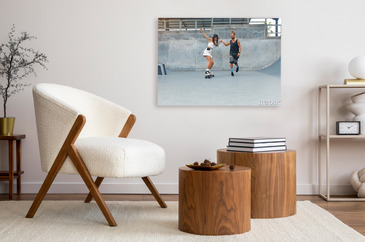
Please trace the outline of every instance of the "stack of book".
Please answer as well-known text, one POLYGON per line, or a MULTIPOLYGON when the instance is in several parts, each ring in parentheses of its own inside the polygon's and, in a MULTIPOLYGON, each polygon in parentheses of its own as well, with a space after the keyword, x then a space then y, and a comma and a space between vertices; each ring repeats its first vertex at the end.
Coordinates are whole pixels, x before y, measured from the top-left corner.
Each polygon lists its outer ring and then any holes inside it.
POLYGON ((234 151, 249 152, 254 153, 261 152, 280 151, 284 151, 287 149, 286 142, 286 138, 272 138, 260 137, 258 138, 229 138, 229 143, 227 147, 227 151, 234 151))
POLYGON ((347 85, 365 85, 365 79, 345 79, 344 84, 347 85))

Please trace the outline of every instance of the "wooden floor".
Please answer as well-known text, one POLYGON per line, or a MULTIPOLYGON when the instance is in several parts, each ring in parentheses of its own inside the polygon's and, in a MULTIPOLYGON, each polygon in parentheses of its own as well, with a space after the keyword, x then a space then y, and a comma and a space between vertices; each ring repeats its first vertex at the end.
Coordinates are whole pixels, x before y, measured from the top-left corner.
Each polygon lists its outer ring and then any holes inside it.
MULTIPOLYGON (((327 210, 343 222, 356 230, 364 235, 365 235, 365 202, 327 202, 317 196, 297 196, 298 201, 308 200, 327 210)), ((145 195, 133 194, 129 195, 125 194, 104 194, 103 196, 105 200, 110 201, 153 201, 154 199, 152 195, 145 195)), ((84 200, 87 194, 47 194, 45 200, 84 200)), ((14 200, 32 200, 35 198, 35 194, 24 194, 19 197, 14 194, 14 200)), ((167 201, 178 201, 178 195, 161 195, 167 201)), ((0 194, 0 201, 8 200, 8 195, 4 194, 0 194)))

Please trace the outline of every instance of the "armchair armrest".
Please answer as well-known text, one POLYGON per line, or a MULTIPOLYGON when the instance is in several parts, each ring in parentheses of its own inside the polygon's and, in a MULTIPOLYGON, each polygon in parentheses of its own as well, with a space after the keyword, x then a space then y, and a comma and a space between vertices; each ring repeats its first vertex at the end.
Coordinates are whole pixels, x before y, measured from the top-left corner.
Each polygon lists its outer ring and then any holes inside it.
POLYGON ((130 115, 121 132, 119 136, 119 137, 124 138, 126 138, 128 136, 136 121, 136 116, 134 114, 130 114, 130 115))

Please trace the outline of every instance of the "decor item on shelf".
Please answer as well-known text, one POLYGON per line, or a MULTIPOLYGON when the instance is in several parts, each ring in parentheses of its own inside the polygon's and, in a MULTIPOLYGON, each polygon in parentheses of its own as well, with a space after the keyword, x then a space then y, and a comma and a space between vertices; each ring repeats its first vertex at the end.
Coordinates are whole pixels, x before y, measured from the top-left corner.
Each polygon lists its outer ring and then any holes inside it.
POLYGON ((365 56, 357 56, 350 61, 348 68, 350 74, 354 77, 358 79, 365 79, 365 56))
POLYGON ((337 121, 336 124, 336 134, 339 135, 360 135, 361 131, 361 126, 360 121, 337 121))
POLYGON ((345 85, 365 85, 365 79, 345 79, 344 82, 345 85))
POLYGON ((0 118, 0 135, 13 135, 15 117, 7 117, 7 103, 9 98, 13 95, 21 91, 26 87, 30 85, 29 83, 19 82, 31 74, 37 75, 34 68, 37 64, 46 69, 45 63, 48 62, 46 55, 35 50, 24 46, 24 42, 33 40, 37 38, 26 32, 22 32, 17 38, 15 35, 15 26, 14 24, 8 35, 9 39, 7 43, 0 45, 0 77, 6 79, 0 83, 0 94, 3 98, 3 106, 4 112, 3 117, 0 118))
POLYGON ((350 181, 353 188, 357 193, 357 196, 361 198, 365 198, 365 168, 362 168, 364 169, 354 171, 351 176, 350 181))
POLYGON ((347 110, 354 114, 356 116, 351 120, 355 121, 359 121, 361 123, 360 128, 361 131, 360 132, 361 134, 365 134, 365 92, 364 92, 352 96, 351 99, 353 103, 346 106, 347 110))

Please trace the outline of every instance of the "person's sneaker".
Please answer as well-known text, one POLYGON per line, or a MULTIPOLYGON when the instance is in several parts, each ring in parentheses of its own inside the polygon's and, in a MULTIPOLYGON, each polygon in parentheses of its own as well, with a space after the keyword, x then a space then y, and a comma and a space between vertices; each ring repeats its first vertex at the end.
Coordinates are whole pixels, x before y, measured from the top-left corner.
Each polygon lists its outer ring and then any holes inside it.
POLYGON ((231 72, 231 76, 234 76, 234 74, 232 70, 231 72))
POLYGON ((239 70, 239 66, 237 66, 236 71, 237 73, 239 70))

